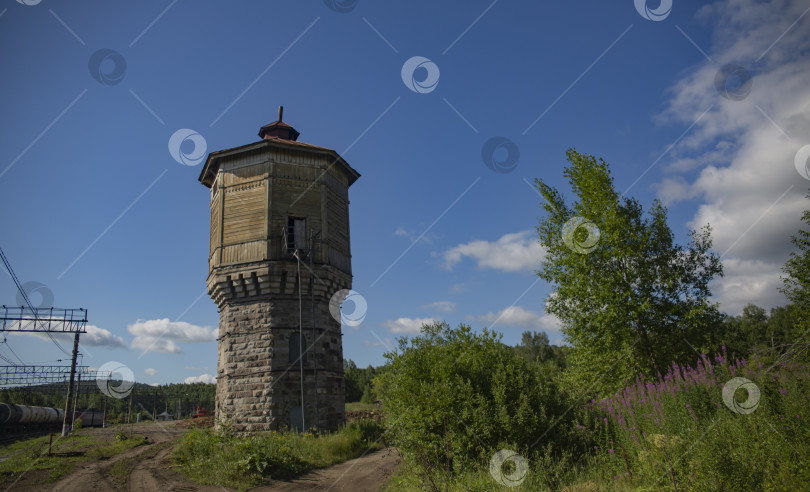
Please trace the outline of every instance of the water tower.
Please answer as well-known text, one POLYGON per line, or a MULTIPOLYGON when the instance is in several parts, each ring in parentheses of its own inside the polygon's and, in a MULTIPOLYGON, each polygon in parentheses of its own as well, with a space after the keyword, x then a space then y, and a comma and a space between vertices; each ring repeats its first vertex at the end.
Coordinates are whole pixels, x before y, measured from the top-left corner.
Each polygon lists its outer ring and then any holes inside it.
POLYGON ((208 292, 219 308, 219 323, 216 410, 217 425, 228 421, 237 432, 266 431, 285 427, 335 429, 344 421, 344 385, 341 324, 330 315, 329 302, 335 293, 352 285, 348 188, 361 176, 334 150, 297 141, 300 132, 282 121, 283 109, 279 108, 278 120, 259 129, 259 141, 209 154, 198 180, 211 190, 208 292))

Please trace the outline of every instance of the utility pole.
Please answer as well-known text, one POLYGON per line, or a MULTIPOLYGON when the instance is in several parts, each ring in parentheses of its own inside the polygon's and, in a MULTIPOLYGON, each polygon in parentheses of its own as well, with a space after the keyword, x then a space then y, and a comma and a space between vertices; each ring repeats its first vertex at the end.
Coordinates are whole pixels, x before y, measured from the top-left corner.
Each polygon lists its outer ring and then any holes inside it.
POLYGON ((80 333, 76 332, 74 338, 74 342, 71 365, 70 377, 68 385, 65 411, 64 416, 62 434, 63 438, 67 435, 69 427, 68 423, 72 423, 72 412, 71 403, 75 376, 80 333))
POLYGON ((134 391, 130 393, 130 399, 128 407, 127 420, 127 424, 131 424, 131 414, 132 404, 134 393, 134 391))
POLYGON ((73 404, 73 412, 71 424, 71 431, 73 431, 75 427, 76 413, 76 409, 79 397, 81 382, 81 372, 78 375, 73 404))

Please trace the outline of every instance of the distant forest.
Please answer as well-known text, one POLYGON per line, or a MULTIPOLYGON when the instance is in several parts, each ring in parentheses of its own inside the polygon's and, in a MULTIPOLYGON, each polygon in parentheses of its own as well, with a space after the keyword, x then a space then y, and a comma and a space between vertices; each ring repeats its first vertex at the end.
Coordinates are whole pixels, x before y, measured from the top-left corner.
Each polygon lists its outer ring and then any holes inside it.
MULTIPOLYGON (((213 412, 214 408, 216 385, 203 383, 183 384, 171 384, 155 386, 139 383, 135 383, 130 394, 124 398, 115 398, 104 395, 94 381, 82 383, 79 389, 76 410, 81 411, 89 409, 98 410, 106 410, 109 421, 125 421, 131 408, 132 421, 136 420, 139 412, 142 419, 153 419, 153 413, 159 414, 167 410, 174 418, 184 418, 195 412, 198 406, 213 412)), ((66 383, 49 384, 0 390, 0 402, 60 408, 65 406, 66 383)), ((111 382, 111 386, 116 387, 121 383, 111 382)))

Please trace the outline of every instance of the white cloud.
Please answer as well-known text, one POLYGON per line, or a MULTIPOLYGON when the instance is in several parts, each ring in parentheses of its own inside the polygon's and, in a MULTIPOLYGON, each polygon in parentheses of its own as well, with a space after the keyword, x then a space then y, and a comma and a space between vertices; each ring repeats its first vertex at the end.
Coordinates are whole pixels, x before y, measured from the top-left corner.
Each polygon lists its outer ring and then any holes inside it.
POLYGON ((456 304, 450 301, 440 301, 432 303, 421 306, 422 309, 432 309, 441 312, 445 312, 447 313, 454 312, 456 308, 456 304))
MULTIPOLYGON (((113 334, 109 331, 93 325, 86 325, 86 333, 80 334, 80 343, 84 346, 90 346, 112 348, 126 348, 126 344, 121 337, 113 334)), ((73 344, 73 334, 53 333, 53 338, 62 343, 73 344)), ((18 332, 9 332, 17 335, 32 336, 50 342, 50 338, 44 333, 18 332)), ((33 322, 28 326, 33 328, 33 322)), ((25 328, 25 323, 22 324, 25 328)))
POLYGON ((477 267, 482 269, 489 268, 508 272, 533 270, 539 268, 546 250, 541 246, 535 233, 531 230, 527 230, 516 233, 507 234, 494 242, 476 240, 463 244, 458 245, 442 253, 445 268, 450 270, 465 257, 473 258, 477 263, 477 267))
POLYGON ((423 231, 417 233, 417 231, 406 229, 400 225, 394 232, 395 236, 404 237, 413 243, 417 241, 424 244, 432 244, 437 236, 434 234, 423 231))
POLYGON ((122 337, 113 334, 109 331, 92 325, 86 325, 87 333, 82 334, 80 337, 81 344, 89 346, 101 346, 111 348, 125 348, 126 345, 122 337))
POLYGON ((155 376, 158 372, 156 369, 152 368, 148 368, 144 370, 144 373, 148 375, 149 376, 155 376))
POLYGON ((714 27, 713 45, 709 51, 713 62, 703 62, 673 85, 668 108, 660 117, 662 121, 673 122, 685 128, 711 107, 672 153, 673 163, 666 168, 670 172, 699 171, 691 183, 681 176, 668 176, 655 186, 661 199, 669 202, 692 198, 699 199, 700 205, 688 225, 695 230, 710 222, 715 251, 724 255, 725 277, 716 279, 711 286, 722 310, 733 313, 749 302, 768 307, 786 303, 778 292, 780 269, 793 247, 789 238, 799 229, 801 212, 810 205, 805 198, 810 182, 800 177, 794 166, 794 156, 801 146, 807 144, 810 133, 810 85, 806 82, 810 67, 810 16, 805 16, 794 25, 807 9, 806 2, 795 0, 726 0, 705 6, 698 12, 697 19, 711 21, 714 27), (750 94, 742 100, 725 100, 713 87, 718 68, 728 63, 734 63, 751 72, 753 85, 750 94))
POLYGON ((182 353, 181 349, 176 342, 203 343, 216 341, 217 333, 217 328, 197 326, 186 322, 172 322, 167 318, 151 320, 139 320, 135 323, 128 326, 128 331, 135 336, 131 345, 134 348, 156 352, 169 353, 182 353))
POLYGON ((665 178, 660 182, 652 185, 657 192, 657 197, 667 206, 679 201, 694 198, 698 191, 682 177, 676 176, 677 177, 665 178))
POLYGON ((389 320, 382 323, 381 326, 387 329, 387 331, 391 333, 412 334, 418 334, 422 325, 436 322, 436 320, 432 318, 410 318, 402 317, 395 320, 389 320))
POLYGON ((183 380, 185 384, 201 383, 212 384, 216 384, 216 377, 210 374, 202 374, 198 376, 187 377, 183 380))
POLYGON ((531 310, 527 310, 519 306, 512 306, 496 312, 490 312, 486 314, 474 316, 479 322, 488 323, 490 328, 501 325, 512 326, 516 326, 530 330, 534 330, 550 332, 559 332, 561 328, 560 321, 554 315, 541 314, 531 310))
POLYGON ((382 341, 376 340, 364 340, 363 343, 365 346, 374 347, 384 347, 389 350, 394 348, 395 346, 394 342, 389 338, 383 338, 382 341))
POLYGON ((713 281, 711 285, 715 299, 721 302, 721 310, 731 315, 741 314, 743 307, 750 303, 755 304, 766 309, 787 304, 787 300, 777 289, 783 285, 779 277, 781 265, 757 260, 742 260, 730 258, 723 261, 724 269, 724 277, 713 281))

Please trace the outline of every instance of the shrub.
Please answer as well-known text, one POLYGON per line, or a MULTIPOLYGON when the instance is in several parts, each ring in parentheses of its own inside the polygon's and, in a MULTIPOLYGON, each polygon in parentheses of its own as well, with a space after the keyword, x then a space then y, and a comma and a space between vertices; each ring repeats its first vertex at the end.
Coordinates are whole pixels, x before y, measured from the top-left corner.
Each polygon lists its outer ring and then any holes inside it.
POLYGON ((481 334, 474 334, 469 326, 462 325, 453 330, 446 322, 422 326, 421 336, 399 340, 399 351, 385 354, 388 361, 386 371, 377 381, 377 392, 381 398, 390 438, 420 474, 425 485, 440 479, 451 480, 453 476, 488 465, 494 453, 503 448, 514 450, 526 458, 543 455, 558 456, 563 448, 576 449, 584 441, 571 432, 571 415, 565 413, 567 406, 565 400, 552 380, 542 376, 535 366, 531 366, 511 348, 500 343, 500 336, 485 329, 481 334))

